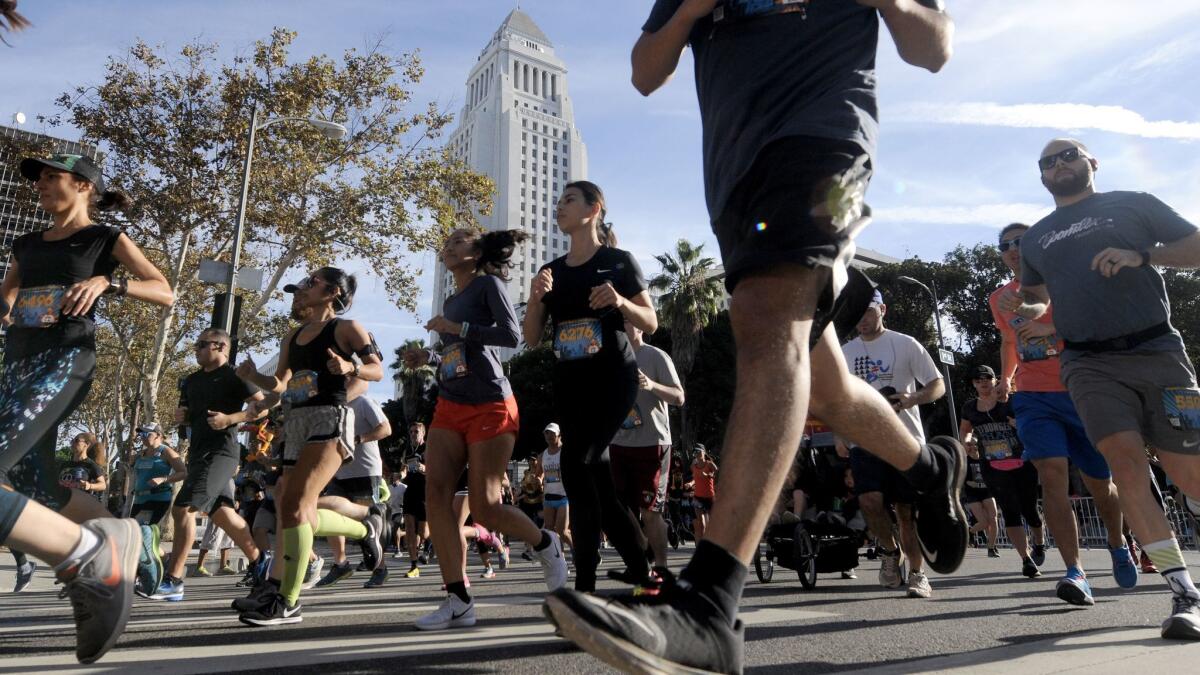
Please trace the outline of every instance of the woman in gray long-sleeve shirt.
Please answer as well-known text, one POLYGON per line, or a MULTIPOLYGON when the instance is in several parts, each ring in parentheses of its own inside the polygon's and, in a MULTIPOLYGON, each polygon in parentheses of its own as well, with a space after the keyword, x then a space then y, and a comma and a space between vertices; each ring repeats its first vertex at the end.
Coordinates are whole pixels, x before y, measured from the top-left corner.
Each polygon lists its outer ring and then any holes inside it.
POLYGON ((520 337, 514 309, 503 288, 513 249, 527 237, 524 232, 513 230, 482 233, 461 228, 450 235, 441 252, 442 261, 454 277, 457 291, 444 302, 443 314, 430 320, 425 328, 440 333, 441 350, 408 350, 403 358, 411 369, 427 363, 437 364, 439 397, 427 441, 425 460, 427 468, 426 507, 429 527, 448 594, 441 607, 416 621, 416 627, 429 631, 474 625, 474 606, 463 579, 466 547, 452 503, 457 483, 469 463, 469 508, 476 521, 529 544, 542 564, 547 586, 553 591, 566 583, 567 567, 557 535, 538 528, 519 508, 501 504, 501 484, 516 441, 519 419, 516 402, 500 364, 499 347, 516 347, 520 337))

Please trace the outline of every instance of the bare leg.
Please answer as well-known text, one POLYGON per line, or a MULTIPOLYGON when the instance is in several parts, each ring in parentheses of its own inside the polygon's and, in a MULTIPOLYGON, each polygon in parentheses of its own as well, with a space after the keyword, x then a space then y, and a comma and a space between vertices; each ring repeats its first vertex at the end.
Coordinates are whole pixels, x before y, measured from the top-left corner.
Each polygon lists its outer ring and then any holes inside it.
MULTIPOLYGON (((1093 499, 1101 519, 1105 526, 1109 548, 1119 548, 1125 545, 1121 505, 1118 499, 1118 491, 1113 481, 1097 479, 1082 473, 1082 479, 1093 499)), ((1142 465, 1148 471, 1148 463, 1143 460, 1142 465)), ((1147 493, 1152 495, 1149 490, 1149 485, 1147 482, 1147 493)))
MULTIPOLYGON (((1141 542, 1156 542, 1172 538, 1174 534, 1164 514, 1153 497, 1149 482, 1146 478, 1149 469, 1144 449, 1145 445, 1141 435, 1135 432, 1119 432, 1100 440, 1097 447, 1108 463, 1113 475, 1113 480, 1120 495, 1120 504, 1134 534, 1141 542)), ((1122 538, 1118 513, 1117 537, 1122 538)), ((1183 470, 1184 462, 1175 462, 1176 466, 1183 470)), ((1186 493, 1188 488, 1181 484, 1186 493)), ((1161 452, 1160 457, 1169 454, 1161 452)), ((1181 471, 1187 477, 1188 471, 1181 471)), ((1110 543, 1113 538, 1110 531, 1110 543)))
POLYGON ((900 546, 908 563, 910 572, 919 573, 923 571, 924 560, 916 530, 916 525, 911 505, 897 504, 896 508, 898 529, 900 536, 900 546))
POLYGON ((113 514, 106 509, 94 496, 77 489, 72 489, 70 501, 59 511, 61 515, 77 523, 81 523, 95 518, 114 518, 113 514))
POLYGON ((893 524, 881 492, 868 492, 859 496, 859 505, 867 522, 869 531, 881 547, 886 551, 897 551, 898 544, 893 531, 893 524))
MULTIPOLYGON (((230 537, 251 563, 258 559, 260 552, 251 532, 249 525, 236 510, 227 505, 222 505, 209 515, 215 524, 230 537)), ((228 553, 223 551, 223 560, 227 560, 228 553)))
POLYGON ((196 530, 194 512, 187 507, 172 507, 172 517, 174 521, 174 536, 172 544, 172 552, 170 561, 167 566, 166 574, 178 579, 183 577, 188 555, 195 540, 196 530))
POLYGON ((471 468, 468 494, 470 509, 476 521, 492 529, 534 545, 541 541, 541 531, 518 507, 501 504, 502 478, 512 453, 516 438, 513 433, 504 435, 470 445, 467 449, 471 468))
POLYGON ((1056 545, 1066 566, 1082 569, 1079 558, 1079 539, 1077 522, 1069 500, 1068 473, 1068 464, 1065 458, 1034 459, 1043 491, 1044 520, 1055 540, 1056 545))
POLYGON ((65 561, 80 541, 81 533, 79 525, 38 503, 32 500, 26 502, 12 530, 3 543, 8 546, 18 549, 51 565, 58 565, 65 561))
POLYGON ((417 566, 422 542, 422 528, 414 516, 410 514, 404 515, 405 525, 405 537, 412 566, 417 566))
POLYGON ((654 564, 659 567, 667 567, 667 527, 662 513, 648 509, 642 509, 642 517, 645 533, 650 548, 654 556, 654 564))
POLYGON ((998 531, 997 506, 994 499, 990 498, 984 500, 980 503, 984 511, 985 525, 983 529, 989 548, 993 549, 997 547, 998 531))
POLYGON ((426 502, 431 535, 444 581, 448 584, 462 581, 465 562, 465 544, 460 531, 461 522, 456 517, 453 503, 456 485, 467 463, 467 451, 463 439, 456 433, 443 429, 431 429, 428 436, 426 502))

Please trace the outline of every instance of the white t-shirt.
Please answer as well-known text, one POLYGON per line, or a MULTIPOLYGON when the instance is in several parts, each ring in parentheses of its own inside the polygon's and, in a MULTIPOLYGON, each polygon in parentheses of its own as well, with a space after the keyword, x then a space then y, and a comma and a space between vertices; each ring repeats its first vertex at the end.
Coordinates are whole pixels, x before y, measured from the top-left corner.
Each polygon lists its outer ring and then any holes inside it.
POLYGON ((562 497, 566 496, 566 491, 561 479, 561 463, 562 449, 553 454, 547 451, 543 452, 541 458, 542 465, 544 472, 543 487, 545 496, 550 497, 562 497))
POLYGON ((407 485, 402 482, 398 483, 392 483, 389 487, 391 494, 388 502, 388 506, 391 513, 399 513, 403 511, 403 500, 407 485))
MULTIPOLYGON (((926 349, 912 337, 886 329, 881 336, 866 343, 860 336, 842 346, 849 370, 856 376, 870 384, 877 390, 890 386, 898 393, 911 393, 917 390, 917 382, 927 385, 942 377, 933 360, 926 349)), ((923 443, 925 439, 918 407, 914 406, 899 413, 901 419, 912 435, 923 443)))
MULTIPOLYGON (((357 444, 352 461, 342 466, 334 476, 338 479, 343 479, 382 476, 383 466, 377 440, 357 444)), ((388 420, 382 408, 374 399, 367 395, 362 395, 349 402, 348 406, 354 411, 355 437, 361 436, 370 432, 388 420)))

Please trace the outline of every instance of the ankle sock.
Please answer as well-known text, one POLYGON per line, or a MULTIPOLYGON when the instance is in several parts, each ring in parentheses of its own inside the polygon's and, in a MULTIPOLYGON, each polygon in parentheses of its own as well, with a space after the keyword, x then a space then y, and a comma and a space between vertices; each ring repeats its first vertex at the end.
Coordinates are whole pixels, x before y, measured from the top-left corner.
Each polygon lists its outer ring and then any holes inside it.
POLYGON ((545 530, 541 530, 541 537, 538 543, 534 547, 534 551, 543 551, 551 545, 552 541, 549 533, 545 530))
POLYGON ((941 447, 936 448, 929 444, 922 444, 917 458, 912 467, 901 472, 912 486, 919 492, 924 493, 940 487, 939 478, 943 476, 943 470, 939 465, 946 464, 948 469, 948 463, 940 460, 939 454, 946 452, 941 447))
POLYGON ((1141 548, 1149 557, 1167 582, 1173 593, 1194 598, 1200 598, 1200 592, 1194 584, 1182 555, 1181 549, 1174 538, 1163 540, 1146 544, 1141 548))
POLYGON ((465 603, 471 603, 471 597, 466 589, 465 583, 461 580, 457 582, 448 583, 446 587, 447 592, 455 595, 465 603))
POLYGON ((697 545, 695 554, 680 575, 680 579, 687 582, 696 591, 715 603, 731 626, 736 620, 738 607, 749 569, 732 554, 711 542, 704 540, 697 545))
POLYGON ((63 572, 82 563, 85 559, 99 547, 101 543, 99 537, 90 529, 82 526, 80 529, 81 534, 80 539, 71 552, 60 564, 54 567, 54 572, 63 572))

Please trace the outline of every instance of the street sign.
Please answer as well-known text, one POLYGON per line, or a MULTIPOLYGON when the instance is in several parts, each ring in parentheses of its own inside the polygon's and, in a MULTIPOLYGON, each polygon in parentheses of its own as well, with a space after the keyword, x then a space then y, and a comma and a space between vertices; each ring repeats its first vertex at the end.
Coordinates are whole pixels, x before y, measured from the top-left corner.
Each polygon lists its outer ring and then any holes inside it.
POLYGON ((955 366, 954 353, 951 351, 943 348, 939 348, 939 359, 942 364, 949 366, 955 366))
MULTIPOLYGON (((231 267, 229 263, 212 260, 201 260, 198 272, 198 278, 203 282, 211 284, 227 284, 231 267)), ((263 270, 254 268, 245 267, 238 270, 237 287, 243 289, 258 292, 262 288, 263 270)))

